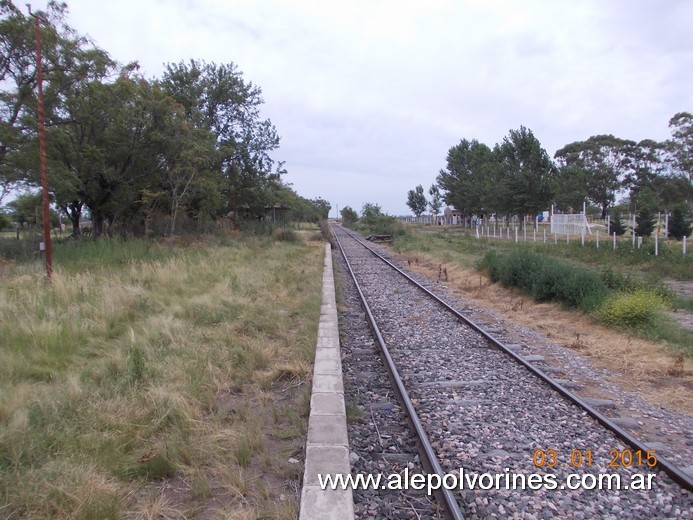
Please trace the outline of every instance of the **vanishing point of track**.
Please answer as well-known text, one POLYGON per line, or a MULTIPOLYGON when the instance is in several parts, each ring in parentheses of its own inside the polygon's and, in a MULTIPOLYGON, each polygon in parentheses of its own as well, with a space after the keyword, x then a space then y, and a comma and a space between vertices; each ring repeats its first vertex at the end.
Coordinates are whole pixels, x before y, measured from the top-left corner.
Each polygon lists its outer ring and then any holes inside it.
POLYGON ((642 461, 624 460, 624 454, 647 454, 649 448, 515 351, 511 346, 505 345, 362 241, 339 226, 333 226, 333 232, 361 298, 367 318, 379 345, 396 393, 416 436, 424 468, 441 476, 464 468, 467 472, 506 474, 552 474, 562 483, 568 474, 615 473, 626 479, 636 472, 657 474, 652 490, 545 490, 516 492, 512 490, 441 490, 435 497, 449 518, 526 515, 537 518, 572 517, 576 518, 629 516, 633 518, 670 517, 691 517, 693 478, 657 454, 657 466, 650 467, 642 461))

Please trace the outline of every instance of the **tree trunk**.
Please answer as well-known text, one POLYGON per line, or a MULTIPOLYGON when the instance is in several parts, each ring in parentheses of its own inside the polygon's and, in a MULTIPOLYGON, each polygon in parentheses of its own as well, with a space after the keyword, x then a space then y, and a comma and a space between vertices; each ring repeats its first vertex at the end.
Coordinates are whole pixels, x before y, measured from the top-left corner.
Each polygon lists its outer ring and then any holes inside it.
POLYGON ((101 213, 97 212, 92 212, 92 239, 95 241, 99 239, 103 232, 104 225, 105 219, 101 213))

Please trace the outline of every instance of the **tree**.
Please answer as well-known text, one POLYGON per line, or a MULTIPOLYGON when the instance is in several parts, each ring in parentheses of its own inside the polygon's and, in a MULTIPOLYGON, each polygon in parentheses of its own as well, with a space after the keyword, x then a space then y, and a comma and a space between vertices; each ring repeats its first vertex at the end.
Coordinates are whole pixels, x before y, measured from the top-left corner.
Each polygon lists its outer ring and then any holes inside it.
MULTIPOLYGON (((43 227, 42 195, 39 193, 29 193, 17 197, 8 203, 9 215, 21 228, 26 224, 30 226, 43 227)), ((58 214, 51 208, 50 215, 51 225, 55 227, 59 222, 58 214)))
POLYGON ((418 219, 425 211, 427 206, 427 201, 424 193, 424 189, 422 185, 418 185, 415 189, 409 190, 407 198, 407 205, 418 219))
POLYGON ((670 164, 677 175, 687 179, 689 183, 693 183, 693 114, 686 112, 681 112, 674 115, 669 122, 669 126, 672 130, 672 139, 666 142, 667 149, 670 153, 670 164))
POLYGON ((650 207, 646 205, 640 209, 640 211, 636 217, 636 231, 638 235, 645 238, 651 235, 655 228, 655 223, 654 214, 650 207))
POLYGON ((430 210, 434 218, 434 222, 437 222, 437 215, 439 214, 442 207, 442 198, 439 190, 436 184, 432 184, 429 190, 429 194, 431 197, 429 204, 430 210))
POLYGON ((446 161, 448 167, 444 170, 440 170, 437 180, 438 187, 445 192, 443 196, 444 202, 454 207, 467 215, 495 210, 496 202, 495 175, 496 171, 495 158, 491 149, 486 145, 475 140, 470 141, 463 138, 459 144, 449 149, 446 161))
POLYGON ((609 229, 612 233, 616 233, 616 235, 620 237, 626 233, 626 228, 623 224, 623 222, 621 219, 621 214, 617 213, 609 222, 609 229))
MULTIPOLYGON (((0 80, 5 84, 0 94, 0 191, 7 191, 8 186, 26 184, 36 184, 38 180, 38 152, 35 47, 35 19, 31 16, 26 16, 9 1, 3 1, 0 11, 4 17, 0 22, 0 80)), ((41 18, 41 29, 44 103, 47 127, 51 126, 51 115, 62 108, 74 85, 89 78, 93 79, 101 74, 113 64, 106 52, 97 48, 89 38, 79 35, 65 23, 67 4, 49 1, 45 10, 33 13, 41 18)))
POLYGON ((321 219, 326 220, 329 216, 329 212, 331 209, 331 204, 327 201, 321 198, 310 199, 311 203, 315 209, 317 213, 317 217, 315 220, 321 219))
POLYGON ((340 212, 342 220, 343 226, 350 227, 359 220, 358 213, 349 206, 344 206, 340 212))
POLYGON ((264 215, 264 207, 267 203, 266 196, 269 185, 277 180, 282 170, 271 171, 274 163, 268 154, 279 146, 279 137, 270 120, 260 118, 258 107, 262 104, 261 89, 244 80, 242 74, 233 63, 219 65, 192 60, 188 63, 169 64, 161 82, 164 91, 184 107, 189 117, 201 116, 200 122, 215 135, 215 167, 220 171, 226 182, 225 193, 235 222, 238 218, 240 208, 245 206, 250 214, 264 215))
POLYGON ((50 158, 58 173, 52 181, 58 202, 63 207, 75 206, 75 211, 70 215, 74 226, 78 205, 82 203, 89 208, 92 219, 92 236, 98 240, 107 225, 112 227, 118 222, 131 222, 137 212, 140 192, 161 181, 154 179, 157 156, 145 147, 152 124, 152 119, 147 100, 151 85, 139 77, 128 77, 125 70, 113 84, 96 80, 83 83, 66 102, 64 111, 55 116, 50 142, 50 158))
POLYGON ((362 208, 361 215, 362 220, 366 225, 371 226, 375 224, 379 217, 383 216, 381 206, 376 203, 365 203, 362 208))
POLYGON ((591 137, 585 141, 579 141, 567 145, 556 152, 555 157, 561 166, 568 165, 574 165, 585 171, 587 175, 587 195, 590 201, 602 209, 601 218, 605 218, 607 210, 615 200, 616 193, 622 185, 624 179, 628 173, 630 164, 629 155, 630 148, 635 146, 634 142, 617 138, 612 135, 598 135, 591 137))
POLYGON ((12 219, 11 218, 5 211, 1 210, 0 211, 0 231, 2 231, 10 227, 12 219))
POLYGON ((564 164, 557 169, 556 174, 553 180, 553 186, 552 191, 554 195, 553 200, 556 207, 561 210, 574 212, 580 210, 587 197, 587 185, 588 181, 586 172, 574 164, 568 165, 564 164))
POLYGON ((502 174, 500 189, 503 209, 509 213, 521 215, 536 215, 550 204, 552 197, 552 185, 555 168, 549 156, 531 130, 521 126, 519 130, 511 130, 508 136, 504 138, 503 143, 496 147, 497 160, 502 174))
POLYGON ((681 240, 690 235, 693 228, 693 225, 686 218, 686 212, 685 207, 680 206, 673 209, 671 218, 668 224, 668 229, 669 237, 673 237, 677 240, 681 240))

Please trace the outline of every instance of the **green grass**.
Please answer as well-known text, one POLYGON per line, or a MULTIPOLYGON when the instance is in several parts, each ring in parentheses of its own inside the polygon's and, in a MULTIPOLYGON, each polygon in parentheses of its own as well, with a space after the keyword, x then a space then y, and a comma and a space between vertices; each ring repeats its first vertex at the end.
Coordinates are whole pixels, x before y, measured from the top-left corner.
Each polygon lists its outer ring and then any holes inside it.
MULTIPOLYGON (((277 447, 264 440, 274 426, 269 395, 287 381, 278 375, 290 370, 294 383, 308 380, 317 330, 324 249, 319 244, 283 237, 261 236, 199 242, 187 248, 137 240, 64 243, 55 246, 53 282, 47 285, 41 265, 34 262, 9 265, 0 277, 0 516, 23 518, 121 518, 129 514, 145 516, 163 506, 181 513, 192 501, 202 508, 209 497, 241 486, 238 467, 252 473, 241 504, 245 509, 262 510, 282 493, 291 498, 291 486, 259 492, 265 478, 257 470, 260 458, 277 447), (195 483, 183 505, 151 493, 173 475, 195 483), (241 403, 247 403, 246 421, 237 419, 241 403)), ((298 417, 304 401, 302 393, 281 393, 289 417, 298 417)), ((288 426, 301 433, 293 418, 288 426)), ((298 443, 294 438, 276 443, 298 443)))
POLYGON ((647 243, 640 249, 633 249, 629 240, 619 242, 615 252, 610 242, 602 240, 598 249, 594 242, 587 242, 585 246, 581 245, 579 237, 572 237, 570 244, 565 242, 565 238, 559 239, 558 244, 554 244, 552 239, 548 239, 547 243, 543 244, 543 234, 537 237, 537 243, 532 241, 531 232, 528 232, 528 241, 524 242, 520 233, 520 242, 516 244, 514 240, 487 238, 478 239, 474 236, 469 236, 458 228, 443 230, 432 228, 418 228, 407 227, 407 233, 397 236, 394 246, 399 250, 406 252, 442 252, 455 253, 455 262, 464 267, 473 267, 476 261, 487 251, 506 253, 520 249, 556 258, 563 259, 573 264, 600 269, 610 267, 616 270, 627 269, 642 278, 651 277, 655 278, 668 277, 683 280, 693 280, 693 252, 684 257, 681 251, 681 244, 674 241, 668 243, 660 242, 659 256, 654 256, 654 242, 647 243))

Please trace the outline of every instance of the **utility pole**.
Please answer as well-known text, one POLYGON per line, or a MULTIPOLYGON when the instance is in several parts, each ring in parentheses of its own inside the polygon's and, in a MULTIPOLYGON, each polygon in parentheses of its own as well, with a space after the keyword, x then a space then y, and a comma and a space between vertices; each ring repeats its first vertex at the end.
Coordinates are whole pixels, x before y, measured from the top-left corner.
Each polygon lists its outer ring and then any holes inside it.
POLYGON ((35 18, 36 50, 36 60, 38 95, 37 101, 38 105, 38 120, 40 159, 40 168, 42 189, 43 220, 46 276, 50 283, 52 276, 52 256, 51 231, 47 177, 46 154, 45 131, 42 79, 42 60, 41 47, 40 24, 40 16, 37 14, 31 14, 31 4, 26 4, 29 10, 29 14, 35 18))

